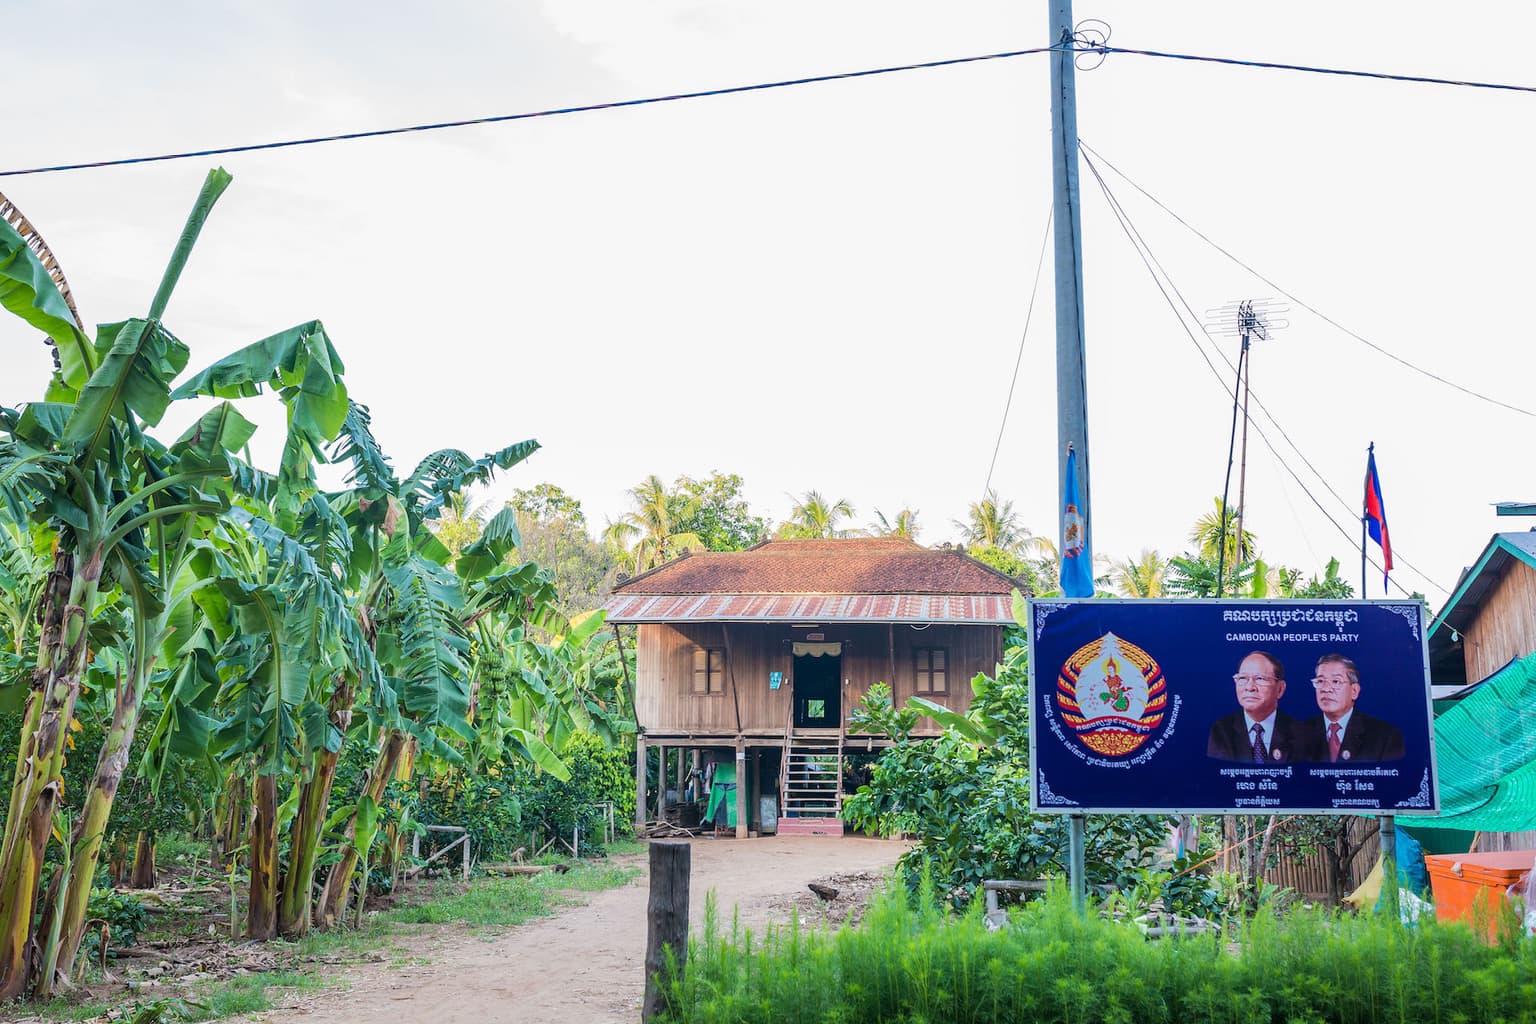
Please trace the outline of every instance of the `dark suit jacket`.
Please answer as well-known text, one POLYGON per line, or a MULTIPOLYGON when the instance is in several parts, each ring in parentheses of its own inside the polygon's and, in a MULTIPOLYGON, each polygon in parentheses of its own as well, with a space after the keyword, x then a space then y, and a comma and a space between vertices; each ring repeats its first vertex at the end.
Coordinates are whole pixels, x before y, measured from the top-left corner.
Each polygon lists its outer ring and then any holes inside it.
MULTIPOLYGON (((1405 744, 1400 730, 1392 724, 1362 713, 1357 708, 1351 715, 1348 725, 1341 738, 1340 763, 1373 762, 1396 760, 1405 757, 1405 744)), ((1296 760, 1329 762, 1329 754, 1324 715, 1319 715, 1300 724, 1301 742, 1296 760)))
MULTIPOLYGON (((1215 721, 1211 727, 1208 739, 1207 757, 1227 761, 1253 763, 1252 738, 1244 712, 1240 710, 1215 721)), ((1301 723, 1282 711, 1277 711, 1274 726, 1274 737, 1267 737, 1270 757, 1266 764, 1282 764, 1297 760, 1296 747, 1300 738, 1301 723)))

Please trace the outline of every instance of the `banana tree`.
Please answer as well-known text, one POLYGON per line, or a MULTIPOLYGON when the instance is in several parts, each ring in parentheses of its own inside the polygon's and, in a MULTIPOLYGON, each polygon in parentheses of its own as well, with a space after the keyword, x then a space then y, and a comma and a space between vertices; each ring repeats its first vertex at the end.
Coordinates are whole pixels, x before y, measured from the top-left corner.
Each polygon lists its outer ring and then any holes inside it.
MULTIPOLYGON (((149 539, 166 521, 223 510, 221 500, 197 487, 215 472, 156 474, 146 456, 154 447, 142 430, 158 423, 170 402, 170 382, 187 365, 188 348, 163 325, 164 311, 206 218, 230 179, 222 170, 210 172, 145 317, 101 326, 94 343, 86 337, 42 263, 9 224, 0 225, 0 304, 46 332, 56 347, 57 365, 45 399, 4 418, 8 439, 0 444, 0 489, 7 507, 56 532, 59 540, 43 598, 40 642, 20 738, 16 776, 0 856, 0 999, 51 987, 53 976, 38 978, 34 921, 43 851, 61 800, 65 739, 89 653, 87 634, 101 594, 115 587, 131 590, 142 609, 160 610, 159 581, 140 576, 138 570, 150 556, 149 539)), ((74 874, 94 870, 92 823, 80 815, 72 838, 74 874)), ((92 791, 114 787, 111 779, 100 778, 92 791)))
POLYGON ((359 828, 360 815, 382 803, 384 790, 408 748, 453 761, 461 757, 453 742, 468 744, 476 737, 470 725, 469 612, 464 587, 466 577, 483 578, 517 545, 515 517, 499 513, 456 561, 457 573, 446 566, 452 556, 427 527, 455 495, 530 456, 539 445, 529 440, 475 459, 449 448, 428 455, 402 483, 398 481, 371 434, 365 410, 358 406, 345 425, 334 456, 351 462, 349 481, 358 487, 357 511, 379 523, 364 561, 380 584, 360 611, 376 628, 378 659, 398 698, 394 706, 371 706, 370 723, 377 737, 377 753, 364 788, 340 836, 340 857, 331 867, 315 915, 327 927, 344 920, 355 873, 366 860, 372 830, 359 828))

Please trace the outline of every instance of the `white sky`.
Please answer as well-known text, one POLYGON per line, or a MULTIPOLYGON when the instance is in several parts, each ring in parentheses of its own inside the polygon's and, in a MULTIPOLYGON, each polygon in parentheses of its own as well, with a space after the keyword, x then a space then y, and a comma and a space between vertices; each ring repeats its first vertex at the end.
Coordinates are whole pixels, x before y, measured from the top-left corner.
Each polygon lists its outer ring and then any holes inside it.
MULTIPOLYGON (((860 523, 914 505, 929 543, 948 539, 985 479, 1021 334, 1050 199, 1049 68, 1040 56, 720 98, 223 158, 236 180, 215 211, 166 317, 201 366, 254 339, 317 316, 325 321, 385 447, 403 469, 438 446, 479 452, 532 436, 546 447, 495 490, 553 480, 580 498, 595 524, 625 511, 625 491, 644 476, 740 472, 755 510, 778 520, 806 488, 854 502, 860 523)), ((0 169, 226 145, 599 102, 1047 45, 1047 4, 636 0, 321 4, 20 0, 6 14, 10 91, 0 169)), ((1524 316, 1536 226, 1530 186, 1536 95, 1390 83, 1115 56, 1078 78, 1080 137, 1184 218, 1296 296, 1393 353, 1516 406, 1535 407, 1536 354, 1524 316)), ((1528 448, 1533 422, 1413 374, 1296 307, 1287 330, 1254 353, 1253 388, 1344 502, 1334 499, 1266 422, 1259 421, 1339 526, 1325 518, 1256 438, 1250 453, 1247 518, 1269 559, 1315 571, 1333 554, 1358 583, 1358 510, 1366 444, 1375 441, 1402 583, 1438 604, 1493 531, 1527 524, 1493 516, 1492 501, 1536 499, 1528 448)), ((1189 525, 1221 491, 1231 405, 1133 252, 1085 166, 1083 196, 1095 550, 1115 556, 1183 550, 1189 525)), ((1536 7, 1507 3, 1079 3, 1074 16, 1107 20, 1116 45, 1530 85, 1536 7)), ((56 251, 88 321, 140 316, 208 165, 198 160, 0 180, 56 251)), ((1036 532, 1055 534, 1054 315, 1047 264, 994 482, 1036 532)), ((1110 175, 1111 188, 1196 312, 1240 298, 1276 295, 1110 175)), ((40 396, 48 362, 34 331, 0 320, 0 403, 40 396)), ((281 417, 263 416, 266 451, 275 463, 281 417)))

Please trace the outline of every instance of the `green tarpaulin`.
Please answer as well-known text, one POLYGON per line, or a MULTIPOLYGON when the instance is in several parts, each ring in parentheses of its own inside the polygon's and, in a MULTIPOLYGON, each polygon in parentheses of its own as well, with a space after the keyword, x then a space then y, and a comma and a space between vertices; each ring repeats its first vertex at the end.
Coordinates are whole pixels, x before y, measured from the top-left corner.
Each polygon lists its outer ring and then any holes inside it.
POLYGON ((1512 663, 1483 682, 1435 720, 1435 744, 1441 796, 1441 815, 1411 820, 1413 828, 1455 829, 1505 832, 1536 830, 1536 654, 1512 663))

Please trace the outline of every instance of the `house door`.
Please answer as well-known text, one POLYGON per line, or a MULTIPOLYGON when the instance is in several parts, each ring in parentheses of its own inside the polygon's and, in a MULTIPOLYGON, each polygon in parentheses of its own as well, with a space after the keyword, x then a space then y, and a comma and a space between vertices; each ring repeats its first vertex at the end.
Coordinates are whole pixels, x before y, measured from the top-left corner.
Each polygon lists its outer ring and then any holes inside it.
POLYGON ((795 654, 793 666, 793 688, 794 710, 793 723, 795 728, 840 728, 842 719, 841 696, 841 653, 820 653, 814 656, 807 654, 795 654))

